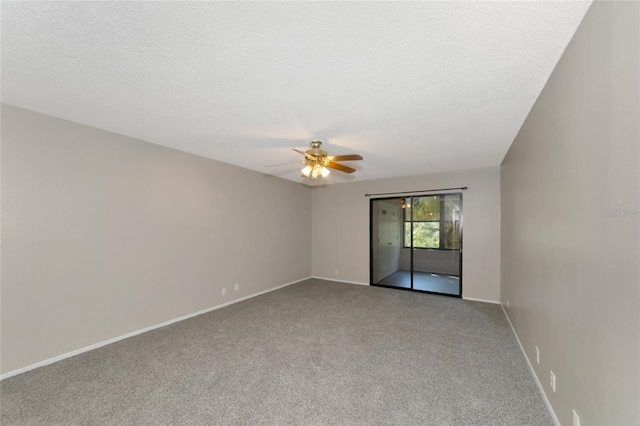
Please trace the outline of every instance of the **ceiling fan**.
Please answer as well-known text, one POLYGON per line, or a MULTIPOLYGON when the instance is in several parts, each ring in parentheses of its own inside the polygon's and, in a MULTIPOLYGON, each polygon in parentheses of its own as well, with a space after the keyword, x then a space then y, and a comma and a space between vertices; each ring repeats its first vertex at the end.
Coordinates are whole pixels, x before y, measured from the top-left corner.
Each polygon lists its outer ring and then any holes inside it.
POLYGON ((329 168, 347 173, 354 173, 356 169, 337 163, 336 161, 354 161, 363 160, 362 156, 355 154, 328 156, 327 151, 320 149, 322 145, 322 141, 310 141, 310 149, 303 151, 293 148, 292 150, 305 156, 305 160, 301 162, 307 164, 301 171, 303 177, 307 177, 313 179, 317 179, 321 177, 327 177, 330 173, 329 168))

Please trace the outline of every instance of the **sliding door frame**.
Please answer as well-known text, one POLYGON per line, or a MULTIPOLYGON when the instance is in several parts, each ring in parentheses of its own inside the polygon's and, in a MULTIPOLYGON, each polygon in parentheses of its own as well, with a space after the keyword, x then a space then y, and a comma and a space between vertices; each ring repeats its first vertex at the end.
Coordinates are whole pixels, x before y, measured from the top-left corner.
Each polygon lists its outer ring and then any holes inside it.
MULTIPOLYGON (((463 225, 464 219, 463 196, 462 192, 447 192, 443 193, 404 196, 400 195, 391 197, 369 198, 369 272, 370 274, 369 285, 372 286, 424 293, 458 298, 462 298, 463 288, 463 225), (374 283, 373 276, 373 270, 374 266, 373 257, 373 238, 374 234, 373 225, 373 216, 374 212, 373 205, 374 201, 397 200, 404 200, 408 198, 415 198, 431 196, 445 196, 448 195, 460 195, 460 236, 459 259, 459 294, 449 294, 417 289, 413 288, 414 259, 413 234, 413 209, 411 210, 412 220, 410 243, 410 288, 392 286, 374 283)), ((404 216, 403 218, 403 233, 404 231, 404 216)), ((439 239, 443 238, 442 231, 439 239)), ((404 248, 404 239, 401 246, 404 248)))

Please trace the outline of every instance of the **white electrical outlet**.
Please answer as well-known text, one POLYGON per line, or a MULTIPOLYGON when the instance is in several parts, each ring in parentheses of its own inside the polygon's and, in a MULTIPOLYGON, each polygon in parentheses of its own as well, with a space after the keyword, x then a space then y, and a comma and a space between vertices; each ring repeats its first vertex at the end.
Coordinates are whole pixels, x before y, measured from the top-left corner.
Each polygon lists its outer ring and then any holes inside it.
POLYGON ((223 296, 227 294, 227 290, 226 288, 222 288, 222 294, 223 296))
POLYGON ((510 303, 508 298, 507 300, 507 308, 511 307, 510 306, 510 303))
POLYGON ((239 289, 239 283, 236 283, 234 286, 234 291, 238 291, 239 289))
POLYGON ((556 377, 552 370, 551 372, 550 370, 550 385, 553 392, 556 392, 556 377))
POLYGON ((339 269, 336 268, 335 270, 335 274, 338 275, 339 273, 339 269))
POLYGON ((538 347, 536 345, 535 349, 536 353, 536 363, 539 364, 540 362, 540 352, 538 347))
POLYGON ((573 410, 573 426, 580 426, 580 420, 578 415, 574 408, 573 410))

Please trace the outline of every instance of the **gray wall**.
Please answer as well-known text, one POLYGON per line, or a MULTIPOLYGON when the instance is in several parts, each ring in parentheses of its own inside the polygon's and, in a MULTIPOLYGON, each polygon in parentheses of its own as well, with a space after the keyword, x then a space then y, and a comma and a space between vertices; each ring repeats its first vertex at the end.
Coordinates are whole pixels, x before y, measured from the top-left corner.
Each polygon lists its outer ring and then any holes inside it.
POLYGON ((576 409, 583 425, 640 425, 640 219, 637 212, 640 207, 639 60, 639 2, 594 2, 521 129, 502 165, 502 302, 510 301, 509 316, 561 424, 572 424, 572 409, 576 409), (557 391, 553 394, 549 385, 550 369, 557 375, 557 391), (541 350, 540 364, 535 363, 535 345, 541 350))
POLYGON ((11 371, 58 355, 309 276, 311 272, 310 189, 302 185, 11 106, 2 105, 2 300, 1 305, 2 373, 11 371), (240 291, 233 292, 234 283, 240 283, 240 291), (222 286, 228 289, 227 297, 221 295, 222 286))
POLYGON ((492 167, 462 171, 428 174, 416 176, 338 184, 314 187, 312 191, 312 252, 313 256, 312 273, 318 277, 364 283, 369 283, 369 198, 365 197, 365 193, 393 192, 468 186, 468 190, 463 192, 463 212, 464 216, 463 233, 463 297, 499 301, 500 292, 500 167, 492 167))

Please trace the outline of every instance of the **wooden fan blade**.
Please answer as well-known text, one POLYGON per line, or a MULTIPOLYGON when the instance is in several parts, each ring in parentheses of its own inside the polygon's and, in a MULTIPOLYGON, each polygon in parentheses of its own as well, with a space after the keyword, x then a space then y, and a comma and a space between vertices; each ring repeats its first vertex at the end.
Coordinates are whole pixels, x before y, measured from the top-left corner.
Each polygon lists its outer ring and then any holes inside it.
POLYGON ((356 171, 356 169, 339 164, 332 161, 327 164, 326 163, 326 167, 341 171, 347 173, 352 173, 356 171))
POLYGON ((345 155, 329 156, 328 159, 332 161, 350 161, 363 160, 363 157, 359 155, 355 154, 351 154, 349 155, 345 155))
POLYGON ((284 165, 295 164, 303 164, 307 162, 305 161, 295 161, 297 162, 292 162, 282 163, 270 165, 264 166, 265 168, 272 167, 280 166, 284 165))

